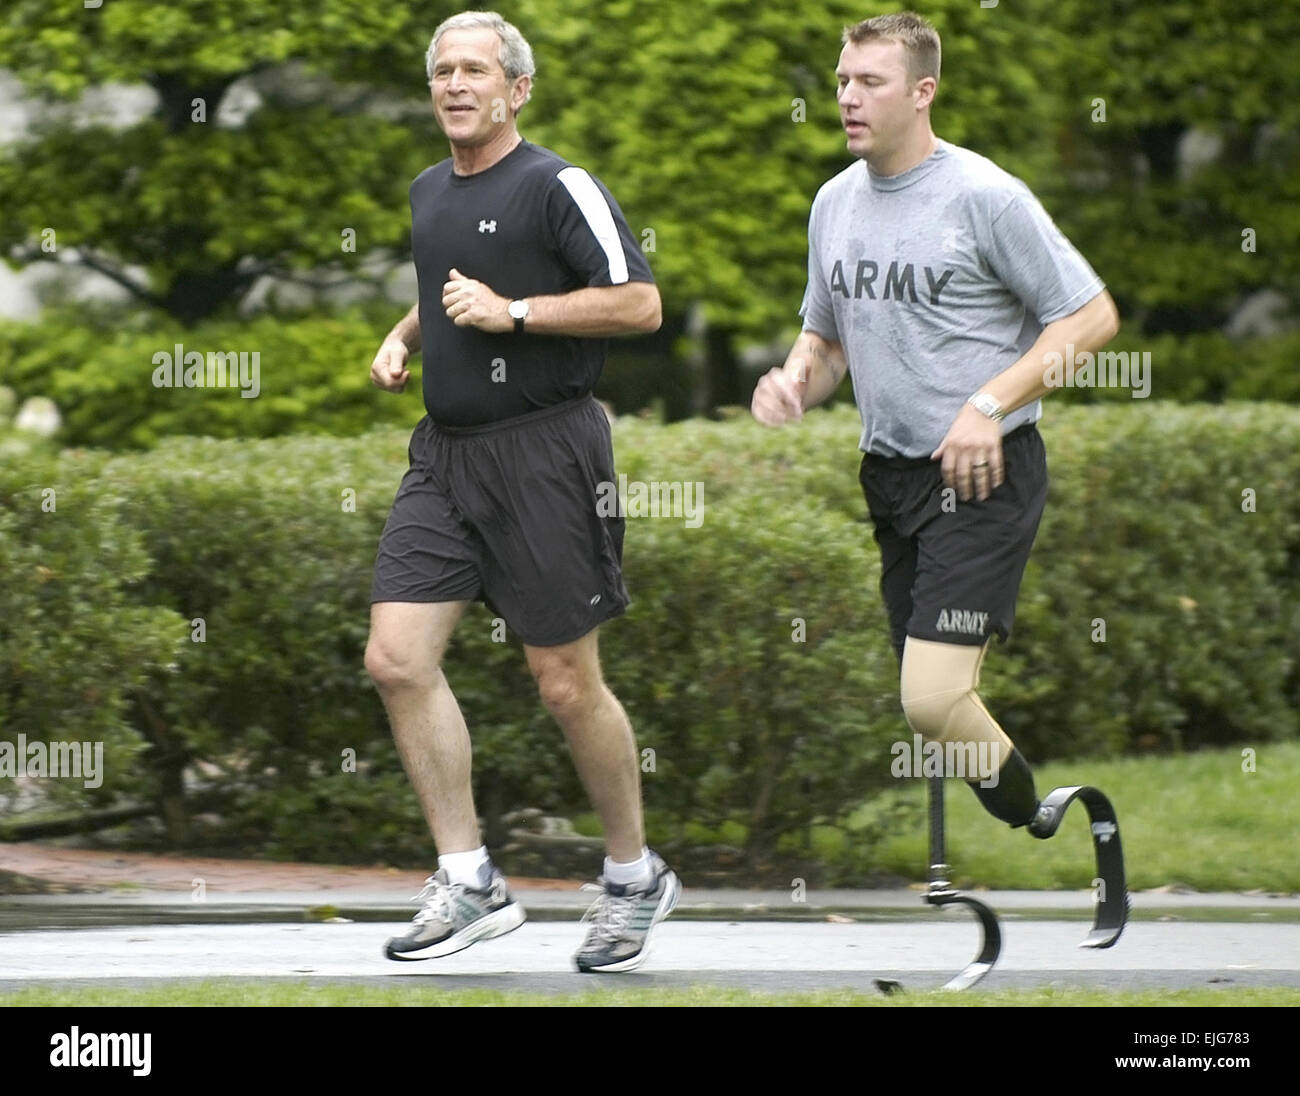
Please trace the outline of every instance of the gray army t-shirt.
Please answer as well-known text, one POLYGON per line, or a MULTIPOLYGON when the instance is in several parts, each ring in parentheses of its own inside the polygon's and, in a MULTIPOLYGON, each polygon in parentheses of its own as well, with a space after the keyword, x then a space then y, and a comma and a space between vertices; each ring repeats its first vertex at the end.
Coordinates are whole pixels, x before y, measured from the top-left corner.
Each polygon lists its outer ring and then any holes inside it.
MULTIPOLYGON (((821 186, 810 215, 808 284, 801 309, 804 329, 843 344, 863 425, 860 449, 888 456, 927 457, 938 447, 966 400, 1030 349, 1045 325, 1076 311, 1104 289, 1103 281, 1062 234, 1024 183, 979 154, 939 139, 935 152, 918 166, 897 176, 876 176, 861 159, 821 186)), ((1003 434, 1041 416, 1041 401, 1034 401, 1003 419, 1003 434)))

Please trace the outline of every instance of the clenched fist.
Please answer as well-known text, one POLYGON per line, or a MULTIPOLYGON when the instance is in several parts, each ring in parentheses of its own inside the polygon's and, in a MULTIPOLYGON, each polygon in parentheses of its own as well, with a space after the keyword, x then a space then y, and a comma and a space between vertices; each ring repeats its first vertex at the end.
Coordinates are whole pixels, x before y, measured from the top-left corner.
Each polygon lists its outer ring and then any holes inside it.
POLYGON ((509 300, 497 294, 482 282, 467 278, 453 267, 449 272, 449 281, 443 285, 442 303, 446 313, 456 326, 471 326, 483 331, 493 333, 506 333, 514 330, 514 321, 507 312, 509 300))
POLYGON ((405 343, 396 339, 388 339, 383 342, 372 363, 370 370, 370 378, 375 385, 387 391, 400 392, 405 388, 410 376, 405 364, 410 353, 405 343))
POLYGON ((752 414, 759 423, 772 427, 780 426, 790 421, 800 421, 803 415, 803 399, 807 384, 807 364, 802 358, 796 358, 790 363, 794 368, 793 374, 783 367, 774 368, 762 377, 756 386, 751 404, 752 414))

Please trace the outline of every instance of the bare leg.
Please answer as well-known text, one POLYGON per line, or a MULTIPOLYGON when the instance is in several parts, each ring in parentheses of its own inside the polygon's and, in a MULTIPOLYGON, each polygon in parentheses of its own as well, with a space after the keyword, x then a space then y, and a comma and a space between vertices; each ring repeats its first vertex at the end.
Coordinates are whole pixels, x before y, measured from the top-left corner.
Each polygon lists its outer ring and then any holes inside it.
POLYGON ((627 862, 639 859, 644 844, 639 777, 635 739, 624 709, 603 681, 599 663, 596 629, 575 642, 555 647, 525 647, 529 667, 537 681, 542 702, 561 725, 586 791, 604 826, 608 854, 614 861, 627 862))
POLYGON ((482 844, 472 792, 471 775, 472 750, 466 725, 456 700, 440 668, 441 657, 468 602, 423 603, 383 602, 372 604, 370 636, 364 663, 384 702, 398 751, 418 798, 439 854, 475 850, 482 844))

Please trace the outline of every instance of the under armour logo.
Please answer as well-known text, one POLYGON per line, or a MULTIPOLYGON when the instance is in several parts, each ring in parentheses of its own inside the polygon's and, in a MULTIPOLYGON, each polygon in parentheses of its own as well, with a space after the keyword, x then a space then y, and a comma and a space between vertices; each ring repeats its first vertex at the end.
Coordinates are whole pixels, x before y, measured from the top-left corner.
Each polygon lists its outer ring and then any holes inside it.
POLYGON ((495 233, 497 224, 495 220, 490 221, 480 220, 478 227, 478 232, 483 233, 488 232, 495 233))

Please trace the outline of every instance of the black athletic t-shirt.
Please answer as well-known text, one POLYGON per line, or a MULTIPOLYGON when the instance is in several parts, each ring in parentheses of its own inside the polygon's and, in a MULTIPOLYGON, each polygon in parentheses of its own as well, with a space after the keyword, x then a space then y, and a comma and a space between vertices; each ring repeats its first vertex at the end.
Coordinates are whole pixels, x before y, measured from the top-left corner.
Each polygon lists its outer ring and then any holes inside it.
POLYGON ((604 363, 607 339, 489 332, 454 325, 442 307, 442 291, 452 267, 508 299, 561 294, 580 288, 654 279, 615 200, 598 180, 544 148, 524 141, 491 168, 469 176, 457 176, 449 158, 423 171, 411 184, 412 250, 418 278, 424 402, 431 420, 444 426, 470 426, 507 419, 582 396, 593 389, 604 363))

